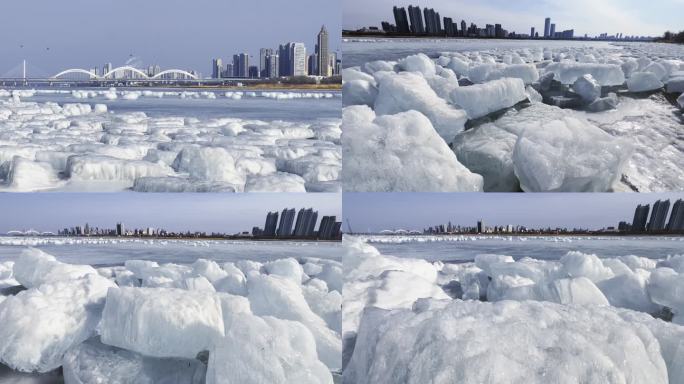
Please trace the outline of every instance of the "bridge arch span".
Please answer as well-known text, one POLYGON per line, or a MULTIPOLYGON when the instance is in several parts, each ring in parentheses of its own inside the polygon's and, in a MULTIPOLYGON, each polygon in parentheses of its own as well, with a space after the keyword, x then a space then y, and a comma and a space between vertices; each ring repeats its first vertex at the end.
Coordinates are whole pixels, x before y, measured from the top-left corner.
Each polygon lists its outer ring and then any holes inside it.
POLYGON ((68 69, 58 73, 51 78, 58 78, 64 75, 71 74, 85 74, 91 77, 92 78, 99 78, 98 76, 87 70, 78 68, 71 68, 73 69, 68 69))
POLYGON ((176 69, 169 69, 161 72, 160 72, 152 77, 152 79, 156 79, 161 78, 161 76, 168 74, 181 74, 185 76, 189 77, 195 80, 197 80, 197 76, 194 75, 184 70, 176 69))

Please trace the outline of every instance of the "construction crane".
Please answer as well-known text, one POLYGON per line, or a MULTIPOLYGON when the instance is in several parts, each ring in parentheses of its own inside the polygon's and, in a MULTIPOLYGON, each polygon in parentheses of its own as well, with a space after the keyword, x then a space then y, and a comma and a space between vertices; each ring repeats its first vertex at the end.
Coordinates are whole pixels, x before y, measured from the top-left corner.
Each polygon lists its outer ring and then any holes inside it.
POLYGON ((350 223, 349 219, 346 219, 347 228, 348 230, 348 234, 353 234, 353 231, 351 226, 350 223))

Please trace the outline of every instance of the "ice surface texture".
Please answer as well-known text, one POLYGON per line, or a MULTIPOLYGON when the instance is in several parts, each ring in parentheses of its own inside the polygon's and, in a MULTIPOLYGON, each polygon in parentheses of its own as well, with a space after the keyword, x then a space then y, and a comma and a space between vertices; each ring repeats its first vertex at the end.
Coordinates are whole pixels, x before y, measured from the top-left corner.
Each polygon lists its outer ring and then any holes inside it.
MULTIPOLYGON (((38 102, 29 101, 36 95, 45 97, 55 90, 39 90, 29 94, 0 94, 0 190, 21 192, 51 190, 84 191, 116 191, 130 189, 142 192, 220 192, 339 191, 341 122, 339 118, 298 121, 266 120, 230 117, 230 109, 226 107, 225 117, 190 117, 178 112, 179 116, 160 116, 153 112, 108 111, 105 104, 38 102)), ((78 101, 122 96, 132 104, 138 103, 137 98, 166 97, 166 92, 144 91, 118 91, 114 89, 105 91, 74 90, 72 94, 78 101)), ((214 103, 221 103, 223 97, 286 99, 307 98, 336 98, 333 93, 231 92, 224 96, 219 95, 214 103)), ((179 94, 183 98, 217 98, 213 92, 189 92, 179 94)))
MULTIPOLYGON (((483 176, 483 191, 570 192, 628 191, 660 192, 684 189, 684 154, 676 132, 681 129, 681 119, 666 92, 676 95, 684 90, 684 50, 664 44, 626 44, 622 47, 582 46, 540 48, 536 46, 500 47, 493 41, 491 50, 442 52, 432 57, 419 53, 394 61, 375 61, 344 69, 343 163, 354 172, 343 171, 344 188, 351 191, 443 191, 468 190, 445 181, 463 176, 462 167, 431 166, 431 161, 421 161, 426 146, 440 153, 445 146, 435 140, 416 140, 401 133, 418 126, 425 136, 432 129, 453 150, 459 163, 473 174, 483 176), (383 116, 402 117, 385 121, 383 139, 367 142, 371 112, 375 113, 375 126, 383 116), (397 156, 390 169, 385 161, 366 161, 376 154, 398 154, 408 147, 416 157, 397 156), (431 122, 431 129, 414 118, 406 119, 406 112, 419 112, 431 122), (355 108, 361 104, 370 109, 367 113, 355 108)), ((453 163, 441 160, 440 164, 453 163)))
POLYGON ((600 258, 596 255, 572 251, 559 260, 551 261, 523 258, 516 261, 510 256, 494 254, 477 255, 472 263, 450 264, 384 255, 360 237, 349 237, 345 239, 344 334, 344 383, 419 383, 440 381, 466 383, 512 383, 581 382, 682 383, 684 376, 680 361, 684 356, 684 302, 677 293, 684 289, 684 256, 674 256, 658 261, 636 256, 600 258), (654 318, 667 307, 674 315, 671 323, 654 318))
POLYGON ((46 372, 62 366, 66 383, 123 382, 150 383, 205 383, 249 383, 289 383, 332 384, 332 371, 341 370, 341 348, 342 264, 338 261, 314 258, 278 259, 264 263, 247 260, 220 265, 212 260, 200 259, 189 265, 161 264, 152 261, 130 260, 123 265, 96 269, 89 266, 62 263, 53 256, 37 250, 28 250, 13 263, 0 263, 0 281, 13 286, 21 281, 28 288, 14 295, 0 297, 0 361, 13 369, 26 372, 46 372))
POLYGON ((343 167, 342 171, 345 191, 481 191, 483 182, 481 176, 472 173, 459 162, 444 140, 439 136, 426 116, 416 111, 403 112, 392 115, 376 116, 375 112, 366 106, 354 106, 343 109, 345 137, 343 144, 343 167))

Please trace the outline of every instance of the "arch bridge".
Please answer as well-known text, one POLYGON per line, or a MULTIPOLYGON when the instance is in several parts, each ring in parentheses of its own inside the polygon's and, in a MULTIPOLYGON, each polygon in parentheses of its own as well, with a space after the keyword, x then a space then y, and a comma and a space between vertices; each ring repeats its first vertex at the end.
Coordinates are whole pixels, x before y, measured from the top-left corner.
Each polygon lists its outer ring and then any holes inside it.
POLYGON ((181 75, 194 80, 198 80, 197 76, 187 71, 179 69, 170 69, 162 71, 152 76, 151 76, 139 69, 131 66, 122 66, 120 67, 114 68, 101 76, 99 76, 87 70, 79 68, 72 68, 60 72, 51 77, 51 79, 56 79, 71 74, 87 75, 90 79, 97 80, 106 80, 115 79, 114 76, 117 72, 128 71, 136 75, 136 77, 122 79, 125 80, 133 80, 137 79, 148 80, 153 80, 162 79, 163 76, 168 75, 181 75))

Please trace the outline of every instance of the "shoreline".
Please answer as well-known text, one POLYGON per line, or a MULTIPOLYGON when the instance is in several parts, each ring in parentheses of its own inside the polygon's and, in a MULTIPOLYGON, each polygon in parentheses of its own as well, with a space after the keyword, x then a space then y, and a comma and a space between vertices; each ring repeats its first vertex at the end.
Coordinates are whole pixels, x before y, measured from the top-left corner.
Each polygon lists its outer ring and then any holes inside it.
POLYGON ((12 85, 8 84, 4 85, 2 79, 0 79, 0 87, 7 89, 69 89, 92 88, 96 89, 103 88, 103 89, 112 87, 125 89, 129 88, 152 89, 157 89, 161 88, 168 89, 187 89, 210 90, 234 90, 249 91, 253 90, 266 91, 342 91, 342 84, 292 84, 270 85, 253 85, 247 86, 225 85, 163 85, 159 86, 139 85, 110 86, 108 85, 99 86, 85 85, 51 85, 42 83, 23 85, 12 85))
POLYGON ((423 238, 436 237, 480 237, 484 236, 497 237, 507 237, 511 236, 522 237, 593 237, 597 238, 606 237, 663 237, 684 238, 684 233, 655 233, 651 234, 647 233, 608 233, 600 234, 578 233, 569 233, 555 234, 545 233, 541 234, 519 233, 499 234, 489 233, 472 234, 474 233, 452 234, 378 234, 364 233, 362 234, 344 234, 350 236, 372 236, 395 237, 419 237, 423 238))
POLYGON ((237 237, 233 238, 227 237, 165 237, 151 236, 147 237, 127 236, 61 236, 57 235, 53 236, 29 236, 7 235, 0 235, 0 239, 5 238, 45 239, 71 239, 116 240, 170 240, 189 241, 193 240, 198 241, 227 241, 250 242, 293 242, 316 243, 341 243, 341 240, 326 240, 294 238, 284 238, 280 239, 272 238, 251 238, 237 237))
POLYGON ((594 42, 606 42, 610 43, 621 42, 641 42, 648 43, 659 42, 652 40, 606 40, 587 38, 574 38, 570 39, 560 38, 539 38, 525 37, 507 38, 485 37, 463 36, 450 37, 448 36, 435 36, 421 35, 423 36, 400 34, 391 34, 377 33, 379 34, 366 33, 342 32, 342 39, 349 38, 376 38, 399 39, 424 39, 455 40, 500 40, 523 41, 571 41, 594 42))

